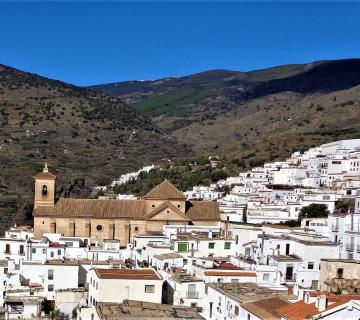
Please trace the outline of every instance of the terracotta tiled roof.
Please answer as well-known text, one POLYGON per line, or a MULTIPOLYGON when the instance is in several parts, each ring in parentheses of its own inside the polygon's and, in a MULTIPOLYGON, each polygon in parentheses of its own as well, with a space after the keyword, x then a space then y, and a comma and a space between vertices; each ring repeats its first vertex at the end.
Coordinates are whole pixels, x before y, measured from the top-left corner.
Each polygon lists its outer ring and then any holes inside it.
POLYGON ((219 206, 217 202, 209 201, 187 201, 186 204, 186 214, 189 218, 191 220, 220 220, 220 213, 219 206))
MULTIPOLYGON (((309 316, 313 316, 321 313, 315 305, 315 303, 308 304, 301 300, 283 307, 276 309, 277 313, 289 320, 300 320, 304 319, 309 316)), ((346 303, 351 300, 360 300, 360 294, 335 295, 327 292, 318 292, 318 295, 322 294, 326 295, 329 302, 331 302, 324 311, 329 310, 346 303)), ((314 296, 314 293, 311 294, 314 296)))
POLYGON ((154 269, 150 268, 134 269, 103 269, 95 268, 94 270, 99 279, 121 279, 144 280, 161 280, 160 276, 156 273, 154 269))
MULTIPOLYGON (((85 199, 62 198, 53 206, 41 206, 37 207, 33 214, 36 217, 56 217, 91 218, 111 218, 130 218, 142 220, 146 220, 146 200, 142 199, 130 200, 113 200, 85 199)), ((202 220, 220 220, 220 213, 218 205, 216 202, 199 201, 187 201, 185 214, 191 221, 202 220)))
POLYGON ((168 181, 166 180, 164 181, 154 188, 143 197, 146 199, 167 199, 171 200, 176 199, 181 200, 185 200, 186 198, 183 193, 179 190, 172 184, 168 181))
POLYGON ((256 277, 256 272, 254 271, 220 271, 213 270, 209 271, 204 271, 204 275, 207 276, 229 276, 229 277, 233 276, 240 277, 240 276, 247 277, 256 277))
POLYGON ((56 178, 57 177, 53 174, 49 172, 42 172, 34 176, 35 179, 40 179, 55 180, 56 178))
POLYGON ((276 297, 274 298, 260 300, 243 304, 242 307, 243 308, 256 316, 261 319, 271 320, 275 320, 279 319, 279 317, 276 312, 276 309, 289 305, 289 302, 280 298, 276 297))
POLYGON ((315 307, 315 303, 308 304, 306 303, 302 300, 299 301, 282 307, 281 307, 276 310, 276 312, 287 319, 292 320, 302 320, 309 316, 310 316, 314 315, 318 313, 318 308, 315 307))
POLYGON ((82 199, 62 198, 53 206, 41 206, 37 207, 34 213, 34 216, 66 217, 91 218, 136 218, 143 219, 145 215, 145 200, 110 200, 88 199, 82 199))

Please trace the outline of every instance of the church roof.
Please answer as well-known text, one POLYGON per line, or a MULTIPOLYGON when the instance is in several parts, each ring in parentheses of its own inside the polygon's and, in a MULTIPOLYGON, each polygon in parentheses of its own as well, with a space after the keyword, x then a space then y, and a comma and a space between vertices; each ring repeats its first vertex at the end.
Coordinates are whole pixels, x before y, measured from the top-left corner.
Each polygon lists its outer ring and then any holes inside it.
POLYGON ((98 218, 143 218, 145 211, 145 200, 120 200, 84 199, 60 198, 54 206, 41 206, 37 207, 34 216, 42 216, 65 217, 98 218))
POLYGON ((186 198, 182 192, 176 188, 173 184, 166 180, 164 181, 154 188, 143 197, 146 199, 162 199, 175 200, 173 199, 185 200, 186 198))
POLYGON ((53 174, 49 172, 42 172, 34 176, 35 179, 39 179, 54 180, 56 179, 56 176, 53 174))
MULTIPOLYGON (((114 200, 84 199, 62 198, 53 206, 38 206, 35 210, 33 214, 36 217, 43 217, 86 218, 104 218, 108 219, 125 218, 129 218, 143 220, 147 219, 146 205, 146 200, 142 199, 130 200, 114 200)), ((216 202, 199 201, 186 201, 185 215, 192 221, 200 220, 220 220, 220 213, 218 205, 216 202)))

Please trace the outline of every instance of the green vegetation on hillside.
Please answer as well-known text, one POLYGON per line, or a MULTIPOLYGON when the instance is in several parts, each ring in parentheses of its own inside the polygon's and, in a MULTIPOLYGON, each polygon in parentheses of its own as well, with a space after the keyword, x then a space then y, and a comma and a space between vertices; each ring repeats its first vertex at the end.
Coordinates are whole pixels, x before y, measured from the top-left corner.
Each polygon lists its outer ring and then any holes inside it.
POLYGON ((161 115, 167 114, 169 116, 186 116, 187 112, 183 107, 188 104, 197 102, 209 96, 214 95, 214 91, 210 89, 181 89, 176 91, 153 97, 141 102, 133 104, 130 106, 148 115, 156 116, 161 115))
POLYGON ((138 179, 129 181, 128 183, 118 186, 114 188, 115 193, 125 194, 126 193, 140 195, 145 195, 146 193, 166 179, 172 183, 182 191, 190 190, 194 185, 210 185, 210 183, 216 182, 222 179, 226 179, 229 175, 228 171, 220 169, 212 169, 208 167, 200 168, 196 170, 192 170, 190 166, 186 166, 184 167, 179 167, 164 170, 154 169, 147 173, 145 172, 141 172, 138 179))
POLYGON ((136 170, 145 165, 153 163, 165 163, 164 159, 176 160, 192 153, 184 144, 180 145, 174 138, 167 136, 147 117, 127 106, 118 98, 111 98, 95 92, 0 65, 0 213, 3 220, 12 225, 26 207, 32 208, 33 182, 32 176, 41 171, 46 160, 49 164, 49 170, 58 176, 57 182, 59 195, 66 196, 89 197, 92 186, 109 183, 113 178, 123 173, 136 170), (81 186, 76 182, 83 181, 81 186))

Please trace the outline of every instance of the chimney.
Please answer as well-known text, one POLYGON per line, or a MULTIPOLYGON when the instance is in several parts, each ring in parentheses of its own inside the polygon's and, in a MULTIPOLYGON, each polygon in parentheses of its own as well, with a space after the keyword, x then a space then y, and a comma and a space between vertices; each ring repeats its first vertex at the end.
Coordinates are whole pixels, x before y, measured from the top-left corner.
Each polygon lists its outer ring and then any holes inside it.
POLYGON ((299 288, 298 291, 298 299, 300 300, 304 300, 304 296, 305 290, 301 288, 299 288))
POLYGON ((210 239, 212 239, 213 236, 212 231, 213 230, 209 230, 208 237, 210 239))
POLYGON ((326 295, 323 294, 319 296, 318 301, 318 307, 317 305, 319 312, 323 312, 327 307, 327 300, 326 295))

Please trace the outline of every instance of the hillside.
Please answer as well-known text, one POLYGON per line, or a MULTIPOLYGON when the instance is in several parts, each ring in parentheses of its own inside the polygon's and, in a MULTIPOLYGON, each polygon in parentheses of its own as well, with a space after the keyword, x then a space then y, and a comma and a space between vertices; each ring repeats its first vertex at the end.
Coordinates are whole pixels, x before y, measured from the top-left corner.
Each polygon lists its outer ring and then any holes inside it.
POLYGON ((180 141, 189 145, 199 154, 217 154, 231 158, 238 158, 242 164, 246 160, 247 164, 289 156, 293 150, 309 148, 311 146, 338 139, 360 137, 359 113, 360 99, 360 58, 346 60, 322 61, 299 65, 288 65, 247 72, 216 70, 179 78, 174 78, 144 82, 140 85, 134 81, 132 86, 128 81, 125 87, 120 83, 94 87, 94 89, 123 98, 134 108, 153 118, 154 122, 180 141))
POLYGON ((32 175, 41 170, 45 161, 49 162, 50 171, 59 176, 59 195, 64 196, 74 195, 79 196, 88 196, 92 185, 107 183, 110 178, 116 177, 125 172, 136 170, 143 165, 161 161, 164 158, 177 159, 189 151, 172 138, 168 138, 149 118, 128 107, 118 98, 111 98, 87 89, 77 87, 0 65, 0 210, 1 216, 0 223, 10 223, 14 214, 18 213, 18 219, 24 219, 24 212, 30 212, 33 188, 32 175))

